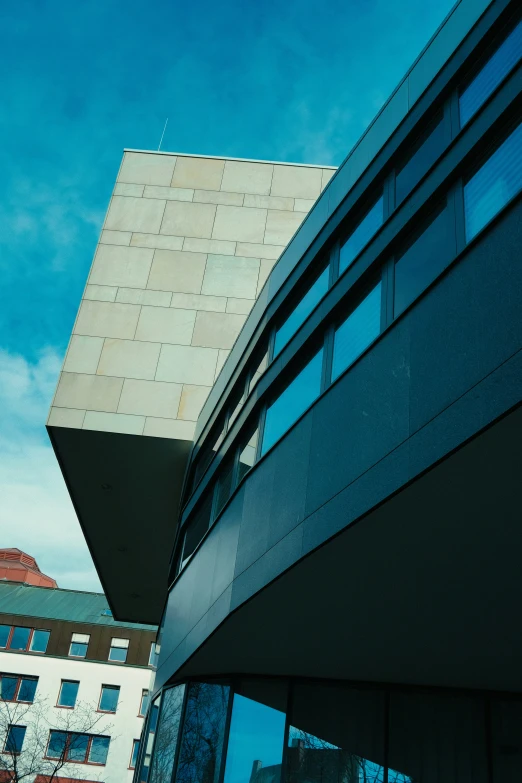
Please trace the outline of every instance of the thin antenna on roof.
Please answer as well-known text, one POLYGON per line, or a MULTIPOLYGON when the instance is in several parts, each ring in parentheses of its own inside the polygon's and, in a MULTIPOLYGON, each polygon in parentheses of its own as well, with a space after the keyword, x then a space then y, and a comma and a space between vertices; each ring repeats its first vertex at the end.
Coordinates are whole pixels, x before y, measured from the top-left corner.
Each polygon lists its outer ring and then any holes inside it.
POLYGON ((161 146, 166 128, 168 123, 168 119, 170 119, 167 117, 164 127, 159 144, 158 149, 159 152, 161 147, 161 146))

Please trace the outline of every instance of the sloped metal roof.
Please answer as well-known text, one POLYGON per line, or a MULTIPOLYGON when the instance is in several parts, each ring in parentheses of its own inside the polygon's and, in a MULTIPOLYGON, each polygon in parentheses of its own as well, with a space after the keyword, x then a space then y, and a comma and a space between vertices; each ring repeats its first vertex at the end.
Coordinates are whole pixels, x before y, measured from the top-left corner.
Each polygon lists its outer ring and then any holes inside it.
POLYGON ((45 588, 14 582, 0 581, 0 613, 68 621, 72 622, 96 624, 121 628, 131 628, 139 630, 156 630, 156 626, 117 621, 112 617, 106 597, 103 593, 95 593, 54 588, 45 588))

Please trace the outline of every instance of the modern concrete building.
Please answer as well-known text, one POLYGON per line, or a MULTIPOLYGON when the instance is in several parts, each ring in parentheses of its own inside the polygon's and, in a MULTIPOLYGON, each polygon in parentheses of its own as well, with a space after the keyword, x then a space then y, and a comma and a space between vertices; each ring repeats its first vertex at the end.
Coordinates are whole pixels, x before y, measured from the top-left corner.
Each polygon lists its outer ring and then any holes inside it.
POLYGON ((53 770, 58 766, 56 782, 86 780, 120 783, 132 780, 156 661, 156 627, 120 622, 114 619, 103 594, 58 589, 55 581, 41 573, 34 558, 18 549, 0 549, 0 563, 9 562, 9 574, 0 581, 0 779, 4 783, 22 780, 32 783, 47 783, 53 770), (41 585, 33 583, 36 574, 41 585))
MULTIPOLYGON (((196 313, 182 350, 163 316, 136 337, 151 305, 138 304, 127 334, 93 333, 102 316, 86 322, 82 338, 99 339, 90 372, 66 364, 49 422, 49 432, 113 610, 118 617, 160 623, 161 650, 136 783, 356 783, 512 783, 522 775, 522 635, 517 618, 522 589, 518 553, 522 544, 519 503, 522 378, 522 20, 515 0, 460 0, 326 187, 319 169, 273 165, 270 189, 258 198, 317 198, 294 235, 276 242, 268 228, 274 201, 218 205, 206 224, 189 222, 198 186, 175 174, 181 155, 159 186, 194 190, 193 202, 165 203, 155 231, 185 237, 179 253, 207 253, 200 290, 188 293, 175 287, 180 271, 171 255, 161 270, 172 282, 170 306, 180 307, 176 293, 225 298, 220 315, 208 330, 200 298, 189 308, 196 313), (140 381, 181 385, 178 409, 158 431, 151 409, 119 409, 126 383, 144 365, 111 364, 119 386, 105 415, 92 417, 108 397, 101 387, 94 406, 81 390, 106 381, 105 358, 116 361, 112 343, 158 345, 154 376, 140 381), (260 260, 262 240, 230 232, 254 230, 249 210, 267 210, 263 241, 284 249, 257 296, 228 291, 238 275, 226 272, 226 259, 249 258, 242 243, 254 244, 260 260), (249 299, 249 311, 234 342, 224 344, 225 322, 231 299, 249 299), (127 565, 139 561, 145 550, 164 553, 146 589, 127 565), (186 387, 201 387, 197 423, 188 430, 182 402, 186 387), (188 349, 212 351, 213 382, 188 374, 207 365, 188 349), (235 241, 234 253, 216 266, 214 241, 235 241), (139 420, 135 432, 118 430, 119 415, 139 420), (316 194, 296 190, 307 176, 316 183, 316 194), (293 189, 274 188, 277 172, 293 189), (217 376, 221 351, 229 351, 217 376)), ((134 235, 123 214, 154 185, 142 181, 143 194, 122 196, 104 229, 124 232, 130 249, 134 235)), ((109 287, 116 306, 121 283, 107 271, 89 284, 109 287)), ((222 192, 247 194, 247 186, 225 184, 228 161, 223 164, 222 192)), ((77 355, 87 360, 89 340, 77 355)))

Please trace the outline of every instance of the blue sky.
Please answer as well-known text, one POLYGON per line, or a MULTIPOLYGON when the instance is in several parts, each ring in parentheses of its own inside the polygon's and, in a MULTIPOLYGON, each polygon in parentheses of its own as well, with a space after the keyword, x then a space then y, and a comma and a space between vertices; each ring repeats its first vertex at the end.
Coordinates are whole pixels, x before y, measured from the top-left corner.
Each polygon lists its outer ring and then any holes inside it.
POLYGON ((161 0, 19 0, 0 4, 0 67, 2 91, 0 222, 0 545, 24 547, 64 586, 98 590, 98 583, 44 429, 45 417, 124 147, 156 150, 167 115, 170 119, 161 149, 191 153, 339 165, 453 5, 453 0, 301 0, 211 3, 206 0, 184 3, 161 0))

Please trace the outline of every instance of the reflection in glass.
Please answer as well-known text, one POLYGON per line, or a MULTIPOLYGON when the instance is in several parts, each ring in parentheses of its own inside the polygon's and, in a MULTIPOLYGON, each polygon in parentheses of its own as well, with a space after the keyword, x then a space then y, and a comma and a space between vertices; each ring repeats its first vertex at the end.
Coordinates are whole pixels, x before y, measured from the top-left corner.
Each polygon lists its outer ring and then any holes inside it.
POLYGON ((207 683, 190 683, 183 726, 181 744, 176 773, 176 783, 217 783, 219 776, 229 696, 229 686, 207 683))
POLYGON ((443 116, 441 111, 431 121, 425 131, 409 149, 409 159, 397 173, 395 182, 396 198, 397 207, 427 172, 443 151, 445 146, 445 138, 443 116))
POLYGON ((193 553, 207 531, 210 525, 213 496, 211 491, 203 500, 188 524, 185 533, 180 565, 180 571, 184 568, 190 559, 193 553))
POLYGON ((224 783, 276 783, 280 781, 286 717, 284 713, 235 693, 234 699, 227 754, 224 783))
POLYGON ((287 387, 273 404, 267 409, 262 447, 263 455, 288 430, 315 400, 320 395, 321 384, 323 351, 322 348, 287 387))
MULTIPOLYGON (((72 761, 84 761, 86 757, 90 738, 88 734, 72 733, 69 736, 68 741, 67 758, 72 761)), ((94 738, 93 740, 99 738, 94 738)))
POLYGON ((146 738, 141 764, 140 773, 137 779, 139 783, 147 783, 149 775, 149 771, 157 724, 161 695, 161 693, 153 702, 150 710, 147 729, 144 735, 146 738))
POLYGON ((346 368, 350 366, 365 349, 380 333, 381 309, 381 282, 373 290, 353 311, 340 327, 335 331, 332 373, 332 380, 336 379, 346 368))
POLYGON ((335 745, 290 725, 289 732, 287 771, 288 769, 287 783, 354 783, 384 783, 384 768, 370 760, 335 745))
POLYGON ((0 681, 0 696, 1 700, 8 701, 14 701, 18 684, 18 677, 10 676, 3 674, 0 681))
POLYGON ((326 293, 328 289, 329 275, 329 267, 327 267, 317 279, 286 320, 277 331, 275 337, 273 357, 275 357, 289 341, 308 317, 326 293))
POLYGON ((221 469, 219 478, 216 489, 216 499, 215 516, 218 515, 229 498, 232 491, 232 485, 234 466, 234 460, 229 460, 221 469))
POLYGON ((36 678, 22 678, 17 698, 18 701, 32 703, 34 699, 37 687, 38 681, 36 678))
POLYGON ((98 764, 106 764, 110 742, 110 737, 96 736, 93 737, 89 753, 89 763, 98 764))
POLYGON ((266 369, 268 364, 268 352, 266 352, 257 366, 251 377, 249 382, 247 394, 251 394, 250 393, 256 385, 266 369))
POLYGON ((522 21, 515 28, 500 46, 461 95, 459 101, 460 120, 461 126, 465 125, 489 97, 520 60, 522 56, 522 21))
POLYGON ((11 650, 26 650, 30 635, 31 629, 26 627, 14 627, 13 634, 9 646, 11 650))
POLYGON ((166 781, 170 783, 176 751, 181 718, 185 686, 181 685, 164 691, 162 708, 159 721, 152 765, 149 779, 151 783, 162 783, 166 781))
POLYGON ((416 237, 398 259, 395 266, 394 316, 399 315, 446 267, 455 253, 455 235, 453 223, 450 219, 449 211, 444 206, 420 235, 416 237))
POLYGON ((464 187, 464 199, 466 240, 470 241, 488 222, 496 216, 507 203, 512 198, 522 189, 522 123, 493 154, 474 176, 467 183, 464 187))
POLYGON ((11 629, 11 626, 5 625, 0 625, 0 648, 5 648, 7 645, 7 643, 11 629))
POLYGON ((257 428, 246 444, 242 449, 239 456, 238 473, 237 483, 239 483, 246 474, 255 463, 256 452, 259 432, 257 428))
POLYGON ((382 195, 368 212, 342 246, 340 251, 339 274, 341 274, 348 269, 355 259, 371 239, 383 223, 383 212, 384 204, 382 195))
POLYGON ((75 707, 79 686, 79 681, 66 681, 62 681, 57 704, 62 707, 67 707, 71 708, 75 707))
POLYGON ((48 643, 50 636, 50 632, 45 630, 35 630, 32 637, 30 646, 30 650, 33 652, 45 653, 47 648, 48 643))

